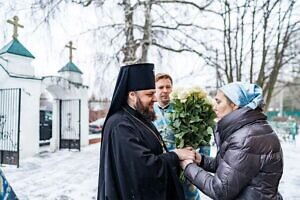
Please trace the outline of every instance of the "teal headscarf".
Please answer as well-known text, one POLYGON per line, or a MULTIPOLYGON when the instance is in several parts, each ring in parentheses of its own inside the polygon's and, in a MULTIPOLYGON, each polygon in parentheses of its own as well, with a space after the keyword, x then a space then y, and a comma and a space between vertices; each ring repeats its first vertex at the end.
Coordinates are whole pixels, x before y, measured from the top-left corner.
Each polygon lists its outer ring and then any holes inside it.
POLYGON ((262 107, 263 103, 262 88, 256 84, 247 83, 243 82, 232 82, 220 88, 221 91, 236 105, 240 107, 250 107, 251 109, 255 109, 258 107, 262 107))

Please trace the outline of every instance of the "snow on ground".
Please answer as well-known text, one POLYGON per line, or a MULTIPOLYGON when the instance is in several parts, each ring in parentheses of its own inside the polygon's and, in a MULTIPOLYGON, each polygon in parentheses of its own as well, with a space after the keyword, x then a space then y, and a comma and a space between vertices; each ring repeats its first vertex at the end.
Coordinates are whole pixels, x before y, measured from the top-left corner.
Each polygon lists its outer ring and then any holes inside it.
POLYGON ((20 167, 11 166, 1 167, 5 175, 20 200, 89 200, 96 199, 98 181, 99 159, 99 143, 82 148, 80 152, 73 150, 72 151, 66 150, 61 150, 54 153, 43 153, 38 156, 26 159, 20 162, 20 167))
POLYGON ((300 200, 300 136, 298 135, 297 139, 296 137, 296 142, 288 143, 282 143, 283 152, 284 156, 284 172, 279 186, 279 190, 281 193, 283 197, 283 199, 292 200, 300 200))
MULTIPOLYGON (((19 169, 14 166, 2 166, 2 169, 8 180, 18 196, 20 200, 91 200, 96 199, 98 182, 99 158, 99 143, 85 147, 79 152, 77 151, 61 150, 54 153, 50 153, 46 152, 34 157, 21 160, 19 169)), ((284 174, 280 183, 279 189, 284 199, 293 200, 300 200, 300 140, 299 135, 295 142, 282 142, 282 144, 284 155, 284 174)), ((208 198, 202 195, 202 200, 208 198)))

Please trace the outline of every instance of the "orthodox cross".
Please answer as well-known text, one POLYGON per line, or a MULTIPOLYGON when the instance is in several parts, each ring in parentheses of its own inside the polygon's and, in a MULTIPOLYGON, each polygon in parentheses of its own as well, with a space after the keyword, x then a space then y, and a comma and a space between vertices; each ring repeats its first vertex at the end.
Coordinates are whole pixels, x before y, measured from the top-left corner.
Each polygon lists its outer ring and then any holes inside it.
POLYGON ((13 19, 14 20, 7 20, 7 23, 9 23, 13 25, 14 26, 13 31, 13 36, 12 36, 15 40, 18 36, 18 32, 17 34, 18 28, 18 27, 23 28, 24 28, 24 26, 18 23, 19 19, 18 16, 14 16, 13 19))
POLYGON ((70 53, 69 57, 71 63, 72 60, 72 50, 73 50, 77 49, 73 47, 73 44, 71 40, 69 43, 69 45, 64 46, 68 48, 69 48, 69 55, 70 53))

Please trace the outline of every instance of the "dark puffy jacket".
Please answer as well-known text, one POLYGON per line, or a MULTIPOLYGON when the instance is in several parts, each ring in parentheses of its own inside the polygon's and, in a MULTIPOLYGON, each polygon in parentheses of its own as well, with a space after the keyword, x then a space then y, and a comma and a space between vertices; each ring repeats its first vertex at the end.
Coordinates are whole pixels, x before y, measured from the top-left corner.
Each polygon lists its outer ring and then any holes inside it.
POLYGON ((185 170, 185 176, 203 192, 210 197, 214 199, 223 199, 264 200, 283 199, 278 191, 278 187, 283 171, 283 156, 279 139, 266 120, 266 116, 262 113, 260 109, 252 110, 248 108, 241 108, 232 112, 224 117, 219 121, 217 130, 215 136, 218 149, 216 158, 202 156, 200 167, 195 164, 189 164, 185 170), (210 172, 215 173, 213 176, 210 172))

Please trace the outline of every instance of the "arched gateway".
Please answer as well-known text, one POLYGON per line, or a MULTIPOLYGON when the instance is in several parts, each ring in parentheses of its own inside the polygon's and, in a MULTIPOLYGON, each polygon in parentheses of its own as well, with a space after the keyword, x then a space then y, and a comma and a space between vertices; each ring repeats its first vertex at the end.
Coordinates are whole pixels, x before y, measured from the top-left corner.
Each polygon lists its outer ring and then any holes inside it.
POLYGON ((76 65, 72 61, 72 42, 69 43, 70 53, 70 59, 68 63, 60 69, 57 76, 37 77, 34 73, 34 68, 31 64, 34 57, 19 41, 15 30, 12 41, 3 47, 0 51, 0 164, 11 164, 19 166, 19 161, 26 157, 29 157, 40 153, 41 139, 48 139, 49 151, 55 151, 62 148, 76 149, 80 150, 80 147, 88 144, 88 96, 87 91, 88 87, 82 84, 82 73, 76 65), (51 121, 51 134, 46 137, 39 132, 45 121, 41 114, 41 106, 45 92, 51 95, 51 115, 48 116, 51 121))

